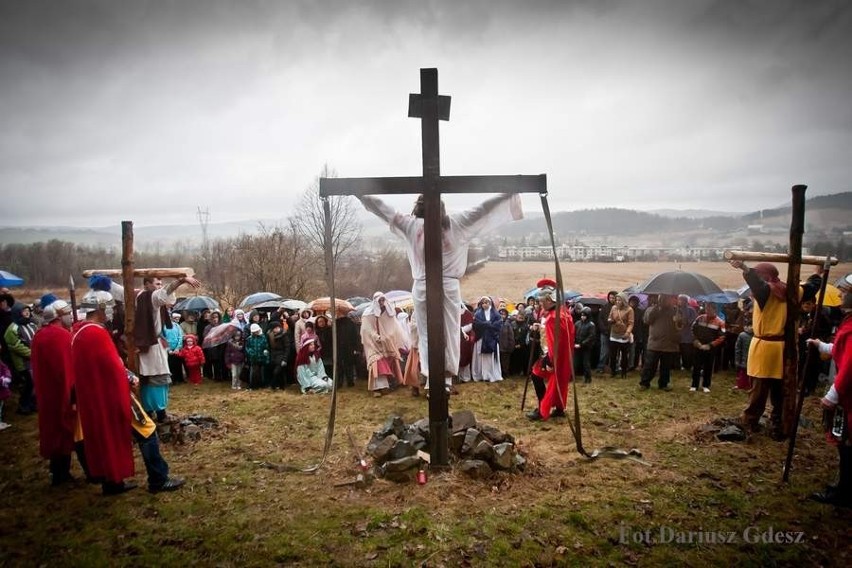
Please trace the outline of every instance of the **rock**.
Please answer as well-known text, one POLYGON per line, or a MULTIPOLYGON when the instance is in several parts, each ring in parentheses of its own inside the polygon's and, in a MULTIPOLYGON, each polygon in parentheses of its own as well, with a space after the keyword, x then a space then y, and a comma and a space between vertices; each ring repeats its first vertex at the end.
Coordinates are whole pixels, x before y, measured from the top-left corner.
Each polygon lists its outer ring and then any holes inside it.
POLYGON ((425 448, 428 444, 426 438, 421 435, 419 432, 420 431, 408 429, 404 434, 402 439, 409 443, 417 450, 425 448))
POLYGON ((395 471, 387 472, 383 474, 384 479, 398 483, 408 483, 413 482, 416 478, 418 469, 409 469, 401 471, 395 471))
POLYGON ((710 424, 706 424, 702 425, 699 429, 701 433, 714 433, 720 431, 722 427, 712 423, 710 424))
POLYGON ((421 461, 417 456, 410 456, 400 459, 386 462, 379 467, 379 475, 386 479, 397 482, 405 482, 415 479, 417 473, 420 467, 421 461))
POLYGON ((515 468, 520 471, 524 471, 526 464, 526 458, 519 453, 515 453, 513 459, 513 463, 515 468))
POLYGON ((415 431, 421 436, 428 441, 430 436, 430 424, 428 418, 424 418, 415 422, 409 426, 409 431, 415 431))
POLYGON ((466 410, 462 410, 452 414, 451 417, 452 421, 451 426, 453 433, 467 430, 476 427, 476 420, 472 411, 466 410))
POLYGON ((193 441, 197 441, 201 439, 201 427, 195 424, 190 424, 184 428, 184 435, 186 440, 193 441))
POLYGON ((501 443, 503 444, 498 444, 493 447, 494 454, 494 458, 492 462, 490 462, 493 467, 498 470, 507 470, 511 469, 514 463, 514 445, 510 443, 501 443))
POLYGON ((169 442, 172 438, 173 429, 171 423, 159 423, 156 428, 157 433, 161 441, 165 442, 169 442))
POLYGON ((476 427, 484 436, 494 444, 498 444, 507 442, 514 443, 514 438, 509 434, 503 432, 495 427, 485 424, 480 424, 476 427))
POLYGON ((481 460, 461 460, 458 465, 459 471, 475 479, 485 479, 491 476, 492 472, 491 468, 488 463, 481 460))
POLYGON ((476 459, 488 462, 490 463, 494 457, 494 451, 493 446, 490 441, 486 440, 482 440, 476 447, 473 452, 473 458, 476 459))
POLYGON ((392 434, 381 440, 378 444, 370 453, 373 457, 376 463, 383 463, 389 459, 389 454, 396 444, 399 438, 392 434))
POLYGON ((411 443, 405 440, 398 440, 393 446, 386 456, 386 460, 390 461, 397 460, 414 455, 416 454, 416 450, 411 443))
POLYGON ((746 439, 746 435, 744 431, 737 426, 731 425, 724 428, 716 434, 717 439, 721 441, 742 441, 746 439))
POLYGON ((380 436, 378 432, 374 432, 366 448, 366 452, 371 455, 375 449, 380 445, 386 436, 380 436))
POLYGON ((457 455, 461 454, 461 449, 464 443, 466 436, 466 431, 460 431, 452 434, 450 438, 449 448, 451 452, 457 455))
POLYGON ((480 432, 473 428, 471 428, 466 431, 465 438, 460 451, 460 455, 470 455, 484 438, 480 432))
POLYGON ((398 438, 402 436, 405 426, 403 419, 397 415, 393 415, 387 419, 382 427, 377 433, 382 438, 386 437, 392 434, 398 438))

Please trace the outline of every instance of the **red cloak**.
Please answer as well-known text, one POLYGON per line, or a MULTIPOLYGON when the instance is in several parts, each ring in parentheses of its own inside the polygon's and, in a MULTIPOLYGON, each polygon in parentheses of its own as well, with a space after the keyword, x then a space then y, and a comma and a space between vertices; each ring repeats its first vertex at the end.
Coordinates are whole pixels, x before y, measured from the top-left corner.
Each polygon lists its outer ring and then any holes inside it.
POLYGON ((847 315, 842 322, 835 337, 832 354, 836 364, 837 372, 834 382, 841 406, 846 410, 847 420, 852 425, 852 315, 847 315))
POLYGON ((135 474, 132 447, 130 398, 129 383, 124 365, 119 356, 110 334, 103 326, 86 321, 77 330, 73 338, 71 351, 76 387, 77 404, 85 440, 85 452, 91 476, 104 478, 110 482, 117 483, 135 474))
POLYGON ((544 323, 545 337, 549 351, 552 368, 545 370, 540 359, 533 367, 533 373, 541 377, 547 382, 546 391, 540 403, 539 412, 544 420, 548 419, 553 407, 565 410, 567 404, 568 386, 573 378, 573 349, 575 333, 573 321, 567 309, 562 309, 558 354, 554 348, 554 342, 556 330, 556 309, 548 312, 544 323))
POLYGON ((74 433, 76 425, 76 412, 71 403, 71 392, 74 386, 74 376, 71 366, 71 333, 62 326, 60 320, 55 320, 38 331, 33 338, 31 348, 32 373, 38 402, 38 414, 40 455, 47 459, 71 454, 74 448, 74 433))

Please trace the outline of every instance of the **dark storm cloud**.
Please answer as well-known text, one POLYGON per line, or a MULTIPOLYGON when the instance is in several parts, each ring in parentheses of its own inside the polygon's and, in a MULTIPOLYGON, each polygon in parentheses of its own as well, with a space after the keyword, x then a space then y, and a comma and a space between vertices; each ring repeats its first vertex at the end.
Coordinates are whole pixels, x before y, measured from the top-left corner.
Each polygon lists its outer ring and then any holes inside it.
POLYGON ((419 171, 418 126, 404 117, 407 93, 417 89, 417 67, 439 66, 442 90, 454 97, 451 124, 442 126, 442 161, 447 173, 549 173, 555 209, 600 206, 712 206, 727 199, 744 209, 777 202, 793 182, 804 181, 821 193, 849 190, 850 167, 845 154, 852 141, 852 77, 849 64, 852 29, 849 2, 576 1, 364 2, 106 1, 0 2, 0 187, 7 202, 0 225, 51 222, 88 224, 76 203, 102 203, 85 214, 105 225, 128 215, 154 220, 208 203, 216 219, 259 216, 254 201, 286 209, 327 160, 344 175, 409 175, 419 171), (58 196, 73 200, 72 214, 58 196))

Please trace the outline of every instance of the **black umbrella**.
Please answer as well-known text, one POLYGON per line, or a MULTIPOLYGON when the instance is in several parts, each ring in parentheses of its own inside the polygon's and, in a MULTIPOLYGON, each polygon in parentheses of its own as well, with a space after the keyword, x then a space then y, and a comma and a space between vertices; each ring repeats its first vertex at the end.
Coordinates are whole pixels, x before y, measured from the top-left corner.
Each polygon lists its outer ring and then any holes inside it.
POLYGON ((216 310, 220 309, 218 302, 211 297, 202 295, 181 299, 172 308, 173 311, 202 311, 206 309, 216 310))
POLYGON ((641 285, 637 291, 646 294, 657 294, 674 295, 685 294, 689 296, 704 296, 723 293, 722 289, 707 277, 697 273, 677 270, 657 274, 641 285))
POLYGON ((600 298, 593 296, 582 296, 572 299, 576 303, 581 303, 585 306, 590 306, 594 305, 598 306, 602 306, 608 303, 608 300, 605 298, 600 298))

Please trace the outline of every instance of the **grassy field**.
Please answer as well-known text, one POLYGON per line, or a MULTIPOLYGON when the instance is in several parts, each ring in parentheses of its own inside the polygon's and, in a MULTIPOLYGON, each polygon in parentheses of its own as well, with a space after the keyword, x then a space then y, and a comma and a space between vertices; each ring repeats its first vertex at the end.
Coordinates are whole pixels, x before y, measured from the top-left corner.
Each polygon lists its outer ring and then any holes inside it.
MULTIPOLYGON (((450 402, 450 412, 471 409, 478 419, 514 434, 529 463, 524 474, 498 474, 486 481, 473 481, 454 471, 432 472, 425 486, 377 481, 365 489, 335 485, 352 479, 358 471, 344 431, 347 427, 362 446, 392 413, 411 421, 427 416, 427 401, 399 391, 381 399, 369 397, 364 380, 340 392, 335 436, 329 455, 317 474, 282 473, 263 464, 313 465, 321 458, 331 397, 299 395, 293 387, 282 392, 233 392, 225 384, 206 382, 196 391, 183 384, 172 388, 172 412, 182 416, 199 413, 217 418, 221 427, 186 445, 164 444, 163 452, 174 474, 187 477, 187 486, 178 493, 151 495, 140 489, 118 497, 102 498, 98 487, 82 484, 56 489, 48 487, 47 463, 38 456, 37 418, 6 414, 13 427, 0 433, 0 492, 0 566, 266 566, 270 565, 411 566, 602 566, 643 565, 848 566, 852 561, 852 513, 812 503, 806 496, 834 478, 837 454, 823 439, 817 398, 807 399, 790 483, 780 482, 786 446, 759 434, 742 443, 725 443, 701 433, 701 427, 719 417, 736 417, 745 405, 745 393, 731 390, 733 375, 716 375, 712 393, 688 393, 689 378, 677 371, 672 392, 638 390, 636 373, 623 380, 597 376, 590 385, 578 385, 586 450, 610 445, 641 450, 649 466, 626 460, 589 461, 578 454, 566 420, 530 423, 519 410, 523 381, 519 376, 496 384, 464 384, 450 402), (707 542, 710 532, 715 540, 733 538, 731 543, 707 542), (762 542, 778 536, 798 542, 762 542)), ((491 263, 462 283, 466 299, 485 294, 516 298, 544 275, 553 275, 550 263, 491 263)), ((673 266, 657 264, 576 264, 563 265, 567 287, 589 292, 619 289, 673 266)), ((739 286, 740 274, 725 264, 695 264, 683 267, 704 272, 723 287, 739 286)), ((137 481, 144 485, 144 467, 136 451, 137 481)), ((848 264, 835 270, 837 275, 850 271, 848 264)))

